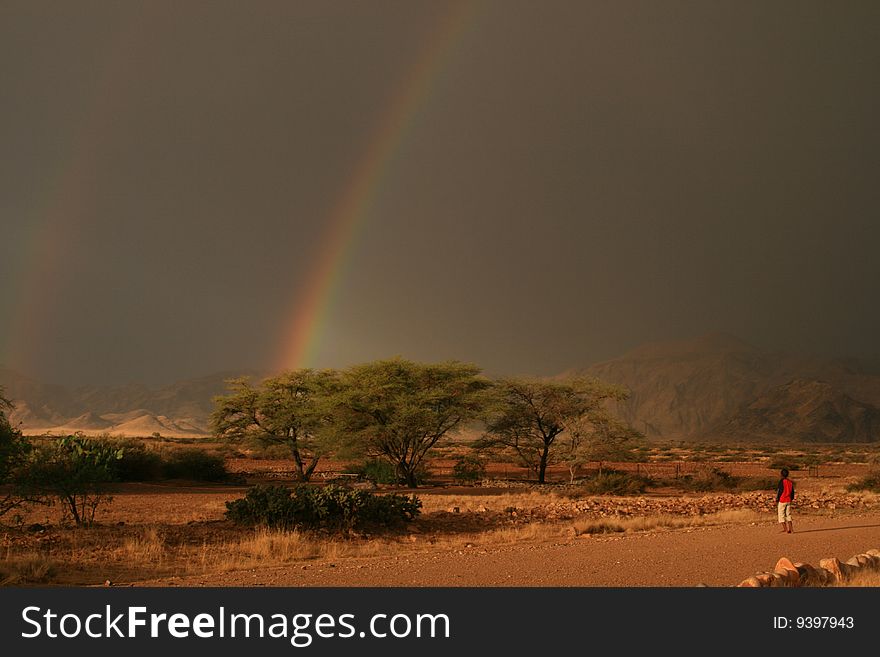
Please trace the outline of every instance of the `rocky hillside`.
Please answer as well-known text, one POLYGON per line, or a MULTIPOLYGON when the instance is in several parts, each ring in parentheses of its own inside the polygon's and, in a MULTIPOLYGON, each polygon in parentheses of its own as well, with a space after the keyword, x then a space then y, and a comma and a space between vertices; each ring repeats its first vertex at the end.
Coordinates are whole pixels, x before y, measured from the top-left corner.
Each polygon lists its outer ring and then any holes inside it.
POLYGON ((858 401, 826 382, 798 379, 784 385, 775 387, 761 395, 727 420, 720 423, 717 429, 719 435, 732 437, 747 436, 762 440, 772 440, 793 436, 805 441, 822 442, 869 442, 877 440, 880 435, 880 408, 858 401))
POLYGON ((872 362, 837 361, 764 351, 725 334, 713 334, 692 340, 650 344, 638 348, 618 358, 593 365, 577 372, 629 387, 632 396, 617 409, 624 418, 651 438, 670 439, 694 438, 735 440, 768 439, 857 442, 880 440, 880 428, 874 419, 880 405, 880 379, 872 362))

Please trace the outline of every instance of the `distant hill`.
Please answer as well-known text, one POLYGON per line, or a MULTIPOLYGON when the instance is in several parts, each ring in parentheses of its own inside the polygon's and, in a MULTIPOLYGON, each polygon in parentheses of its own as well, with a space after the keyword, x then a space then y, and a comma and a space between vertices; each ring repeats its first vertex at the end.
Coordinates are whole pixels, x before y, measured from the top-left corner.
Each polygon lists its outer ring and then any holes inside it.
POLYGON ((628 387, 631 397, 617 408, 621 416, 650 438, 747 440, 770 436, 776 439, 800 441, 832 440, 848 442, 880 440, 880 431, 870 418, 880 404, 880 377, 873 362, 837 361, 762 350, 727 334, 711 334, 694 339, 644 345, 614 359, 592 365, 576 372, 628 387), (794 410, 798 413, 813 413, 811 421, 783 422, 784 413, 794 410), (821 422, 816 419, 828 409, 830 403, 839 417, 821 422), (822 382, 822 402, 814 394, 815 388, 802 382, 822 382))
POLYGON ((875 406, 857 401, 826 382, 798 379, 784 385, 775 387, 761 395, 727 420, 718 424, 717 434, 735 437, 747 436, 761 440, 772 440, 790 437, 796 437, 804 441, 821 442, 869 442, 877 440, 880 435, 880 410, 875 406))
POLYGON ((225 372, 175 383, 155 389, 142 385, 69 387, 41 383, 11 370, 0 369, 0 385, 16 407, 9 415, 11 422, 27 432, 60 434, 80 431, 88 435, 103 433, 131 436, 148 436, 156 432, 169 437, 196 437, 209 435, 209 419, 213 406, 213 398, 227 391, 226 380, 243 375, 250 375, 258 381, 264 375, 256 372, 225 372))
MULTIPOLYGON (((632 396, 618 405, 617 413, 652 439, 692 439, 730 441, 761 440, 861 442, 880 441, 880 359, 833 360, 763 350, 729 335, 716 333, 689 340, 645 344, 619 357, 566 373, 587 375, 628 387, 632 396)), ((16 405, 9 419, 31 433, 107 433, 142 437, 157 432, 170 437, 208 436, 213 397, 227 392, 226 380, 241 374, 228 371, 155 388, 139 385, 71 388, 39 382, 12 371, 0 369, 0 384, 16 405)), ((266 373, 248 372, 254 380, 260 380, 266 373)))

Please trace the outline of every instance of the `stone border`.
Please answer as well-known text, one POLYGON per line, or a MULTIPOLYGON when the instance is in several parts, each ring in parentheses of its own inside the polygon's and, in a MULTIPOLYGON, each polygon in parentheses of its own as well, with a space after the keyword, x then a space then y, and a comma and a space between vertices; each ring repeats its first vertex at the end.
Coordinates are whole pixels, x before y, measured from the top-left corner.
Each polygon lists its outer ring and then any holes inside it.
POLYGON ((880 549, 870 549, 864 553, 854 556, 844 563, 834 557, 820 560, 818 568, 804 563, 795 563, 784 557, 779 560, 772 572, 762 572, 743 580, 737 587, 781 587, 826 586, 847 581, 864 572, 880 572, 880 549))

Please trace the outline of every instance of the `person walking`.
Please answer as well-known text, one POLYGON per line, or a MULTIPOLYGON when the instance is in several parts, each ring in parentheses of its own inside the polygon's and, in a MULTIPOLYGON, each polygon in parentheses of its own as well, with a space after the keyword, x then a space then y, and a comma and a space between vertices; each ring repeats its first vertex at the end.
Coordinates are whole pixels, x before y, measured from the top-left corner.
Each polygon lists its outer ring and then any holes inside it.
POLYGON ((778 510, 778 521, 783 526, 780 533, 792 533, 792 527, 791 506, 793 502, 795 494, 794 485, 791 479, 789 479, 789 470, 784 467, 781 471, 781 478, 778 484, 776 498, 778 510))

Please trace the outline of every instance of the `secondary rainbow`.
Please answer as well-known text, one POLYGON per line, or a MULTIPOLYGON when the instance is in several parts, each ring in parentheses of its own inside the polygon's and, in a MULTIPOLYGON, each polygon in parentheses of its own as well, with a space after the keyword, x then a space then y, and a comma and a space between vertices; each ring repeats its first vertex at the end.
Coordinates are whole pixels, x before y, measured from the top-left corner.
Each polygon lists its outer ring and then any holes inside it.
MULTIPOLYGON (((117 19, 116 28, 105 44, 106 52, 95 77, 94 92, 87 100, 60 160, 48 163, 46 179, 39 182, 40 186, 27 221, 28 228, 21 246, 15 276, 0 283, 8 285, 12 296, 9 315, 5 319, 6 338, 0 346, 0 366, 27 369, 45 338, 45 326, 54 321, 52 307, 68 282, 64 274, 64 264, 70 257, 80 234, 89 230, 89 216, 94 207, 104 151, 116 136, 113 118, 119 114, 128 89, 137 76, 125 63, 142 61, 141 53, 148 47, 149 24, 155 12, 149 2, 138 6, 125 7, 117 19)), ((98 308, 87 308, 88 313, 98 308)))
POLYGON ((457 46, 475 25, 477 3, 468 1, 452 4, 447 14, 430 36, 415 62, 397 88, 361 156, 326 221, 327 229, 308 277, 300 287, 283 335, 283 345, 278 365, 282 369, 306 367, 314 362, 333 302, 344 276, 346 260, 388 174, 393 161, 413 129, 420 111, 429 101, 437 79, 445 69, 457 46))

